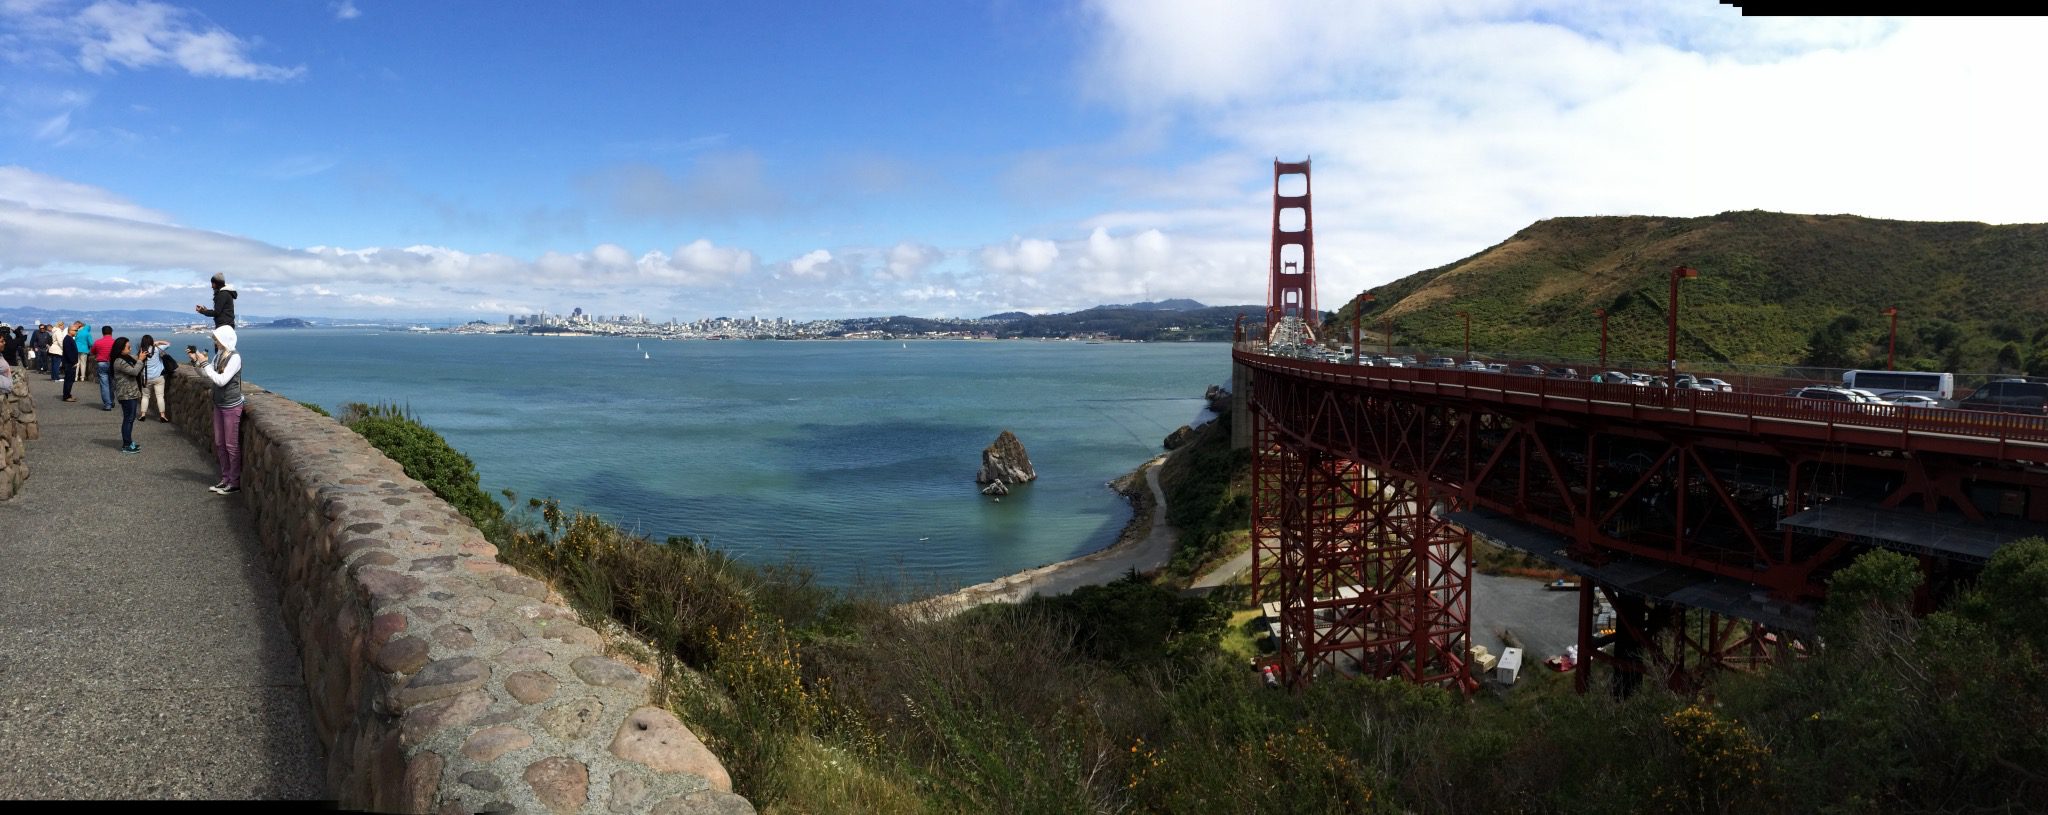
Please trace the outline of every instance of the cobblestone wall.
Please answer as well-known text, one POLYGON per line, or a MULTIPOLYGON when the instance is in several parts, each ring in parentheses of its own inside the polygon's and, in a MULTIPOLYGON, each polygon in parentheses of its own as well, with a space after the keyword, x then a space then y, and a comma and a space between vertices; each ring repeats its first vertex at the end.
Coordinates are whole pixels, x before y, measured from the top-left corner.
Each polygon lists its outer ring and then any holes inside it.
MULTIPOLYGON (((317 730, 326 748, 329 790, 347 807, 416 812, 569 812, 752 813, 751 804, 731 792, 726 771, 695 735, 669 712, 647 703, 649 679, 628 665, 602 655, 599 635, 550 598, 549 587, 495 561, 496 551, 466 519, 352 431, 281 396, 249 386, 243 424, 243 487, 281 587, 283 609, 302 656, 317 730)), ((205 449, 212 450, 210 387, 192 371, 182 368, 167 388, 173 419, 205 449)))
POLYGON ((0 393, 0 500, 10 499, 18 493, 28 477, 29 471, 26 456, 26 441, 39 438, 39 430, 30 387, 33 372, 25 367, 15 366, 12 374, 13 385, 11 389, 0 393))

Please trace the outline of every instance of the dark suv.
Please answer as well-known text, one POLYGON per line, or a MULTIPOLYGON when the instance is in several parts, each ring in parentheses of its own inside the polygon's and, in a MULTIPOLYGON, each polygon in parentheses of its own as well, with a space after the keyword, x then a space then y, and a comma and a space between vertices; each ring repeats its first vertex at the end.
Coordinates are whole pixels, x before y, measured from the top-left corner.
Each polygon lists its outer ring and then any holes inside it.
POLYGON ((1968 410, 2007 412, 2041 415, 2048 412, 2048 381, 2034 381, 2022 379, 2008 379, 1987 383, 1957 403, 1957 407, 1968 410))

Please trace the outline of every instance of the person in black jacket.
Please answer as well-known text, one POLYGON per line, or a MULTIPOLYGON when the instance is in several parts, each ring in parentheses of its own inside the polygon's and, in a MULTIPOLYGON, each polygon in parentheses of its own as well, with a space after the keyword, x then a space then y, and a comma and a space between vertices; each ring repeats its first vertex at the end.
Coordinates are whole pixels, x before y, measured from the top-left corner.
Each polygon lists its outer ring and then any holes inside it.
POLYGON ((214 308, 209 309, 202 305, 195 305, 195 311, 200 314, 213 317, 215 327, 235 325, 234 302, 238 295, 236 290, 226 283, 222 273, 215 273, 210 280, 213 291, 214 308))

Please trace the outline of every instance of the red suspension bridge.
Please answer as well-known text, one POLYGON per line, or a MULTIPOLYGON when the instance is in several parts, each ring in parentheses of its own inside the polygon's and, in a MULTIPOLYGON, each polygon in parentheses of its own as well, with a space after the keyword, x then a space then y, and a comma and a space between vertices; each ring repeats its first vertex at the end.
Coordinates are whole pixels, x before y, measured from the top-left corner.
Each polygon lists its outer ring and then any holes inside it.
POLYGON ((1709 672, 1778 658, 1811 636, 1828 577, 1863 551, 1882 547, 1916 556, 1923 567, 1923 605, 1973 574, 2001 544, 2048 530, 2048 417, 1808 400, 1761 393, 1717 393, 1467 370, 1370 367, 1300 357, 1289 349, 1314 341, 1317 319, 1307 162, 1276 164, 1267 336, 1239 342, 1233 352, 1244 442, 1253 448, 1253 580, 1257 596, 1279 602, 1281 678, 1296 687, 1329 674, 1364 675, 1472 688, 1470 561, 1474 533, 1579 575, 1578 683, 1585 690, 1595 664, 1606 666, 1621 693, 1646 680, 1690 690, 1709 672), (1602 596, 1613 611, 1613 626, 1595 626, 1595 605, 1602 596))

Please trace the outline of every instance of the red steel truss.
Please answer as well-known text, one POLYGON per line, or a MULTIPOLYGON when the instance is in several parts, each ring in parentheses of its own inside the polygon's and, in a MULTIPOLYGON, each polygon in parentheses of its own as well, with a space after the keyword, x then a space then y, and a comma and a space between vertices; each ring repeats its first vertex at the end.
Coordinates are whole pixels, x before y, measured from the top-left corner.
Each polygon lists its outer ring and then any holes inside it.
MULTIPOLYGON (((1418 480, 1392 468, 1369 468, 1355 459, 1334 456, 1284 431, 1274 416, 1254 410, 1253 575, 1255 598, 1270 593, 1278 605, 1282 681, 1297 688, 1322 675, 1357 675, 1472 688, 1468 662, 1470 606, 1469 579, 1470 533, 1438 517, 1434 510, 1459 505, 1459 498, 1427 480, 1418 480)), ((1434 413, 1409 417, 1429 442, 1454 447, 1469 438, 1461 428, 1442 425, 1456 416, 1434 413)), ((1350 417, 1329 413, 1314 420, 1343 421, 1350 417)))
MULTIPOLYGON (((1824 596, 1827 576, 1873 544, 1914 551, 1915 537, 1865 537, 1782 522, 1815 507, 1870 507, 1873 513, 1923 513, 1959 527, 1984 522, 1994 512, 2010 521, 2048 522, 2048 425, 1951 411, 1844 411, 1841 406, 1749 394, 1697 394, 1471 372, 1369 368, 1265 356, 1254 344, 1234 354, 1253 373, 1255 575, 1280 603, 1284 677, 1296 686, 1329 670, 1467 684, 1467 532, 1438 516, 1455 511, 1503 520, 1528 540, 1554 541, 1557 555, 1592 572, 1619 564, 1653 576, 1625 586, 1582 580, 1580 671, 1596 661, 1611 667, 1622 692, 1649 678, 1688 691, 1709 671, 1752 665, 1789 652, 1795 635, 1664 596, 1705 583, 1735 588, 1736 602, 1782 609, 1807 608, 1824 596), (1595 630, 1595 593, 1612 609, 1612 630, 1595 630)), ((1932 585, 1967 573, 1971 555, 1937 540, 1920 554, 1932 585)))

